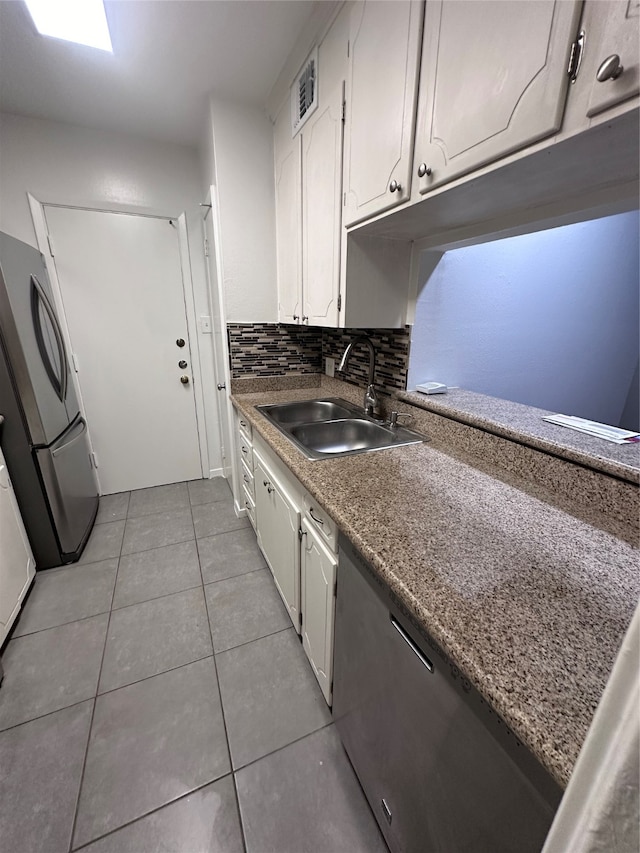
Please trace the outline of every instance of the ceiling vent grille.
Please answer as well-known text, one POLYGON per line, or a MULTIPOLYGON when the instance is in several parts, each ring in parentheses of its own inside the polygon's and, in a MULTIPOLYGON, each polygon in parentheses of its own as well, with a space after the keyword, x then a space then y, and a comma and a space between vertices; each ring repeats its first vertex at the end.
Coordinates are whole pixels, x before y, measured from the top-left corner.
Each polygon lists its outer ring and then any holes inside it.
POLYGON ((312 114, 317 107, 318 75, 317 48, 307 60, 292 86, 291 95, 292 119, 292 136, 297 133, 312 114))

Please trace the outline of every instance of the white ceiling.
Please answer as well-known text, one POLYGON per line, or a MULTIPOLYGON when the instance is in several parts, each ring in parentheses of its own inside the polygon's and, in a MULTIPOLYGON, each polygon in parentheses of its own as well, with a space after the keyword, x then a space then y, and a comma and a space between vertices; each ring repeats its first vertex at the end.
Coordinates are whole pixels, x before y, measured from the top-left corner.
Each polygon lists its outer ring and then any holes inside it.
POLYGON ((262 105, 315 4, 309 0, 106 0, 105 5, 114 51, 113 55, 67 42, 38 36, 22 0, 0 0, 0 109, 7 112, 132 133, 193 146, 199 144, 204 125, 207 95, 212 92, 247 104, 262 105))

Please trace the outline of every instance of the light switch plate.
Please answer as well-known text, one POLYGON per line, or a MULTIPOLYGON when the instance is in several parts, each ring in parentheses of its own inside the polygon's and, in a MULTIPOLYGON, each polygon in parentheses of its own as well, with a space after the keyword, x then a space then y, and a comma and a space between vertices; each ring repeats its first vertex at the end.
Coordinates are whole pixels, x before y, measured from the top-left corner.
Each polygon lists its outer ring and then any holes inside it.
POLYGON ((330 357, 325 357, 325 374, 330 377, 335 377, 335 359, 330 357))
POLYGON ((201 332, 203 334, 211 334, 212 331, 211 326, 211 317, 204 315, 200 316, 201 332))

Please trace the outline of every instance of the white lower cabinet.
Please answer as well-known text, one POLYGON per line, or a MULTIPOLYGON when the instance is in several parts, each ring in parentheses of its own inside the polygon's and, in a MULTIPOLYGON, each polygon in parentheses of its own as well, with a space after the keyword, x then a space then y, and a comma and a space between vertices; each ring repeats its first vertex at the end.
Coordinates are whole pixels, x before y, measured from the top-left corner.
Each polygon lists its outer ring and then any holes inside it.
POLYGON ((301 543, 301 590, 302 638, 303 646, 328 704, 332 703, 333 649, 337 557, 324 546, 305 518, 301 525, 302 536, 301 543))
POLYGON ((0 451, 0 647, 8 634, 19 612, 22 601, 28 590, 35 571, 35 562, 27 538, 7 470, 4 458, 0 451))
POLYGON ((334 616, 337 560, 336 546, 337 530, 333 521, 305 491, 300 482, 258 436, 254 435, 253 447, 256 527, 258 544, 266 560, 296 630, 301 636, 302 643, 327 703, 332 701, 334 616))
POLYGON ((257 540, 272 573, 277 587, 286 606, 296 631, 300 632, 300 548, 299 533, 301 520, 300 505, 295 503, 288 495, 265 460, 256 452, 254 458, 254 470, 256 502, 257 540))

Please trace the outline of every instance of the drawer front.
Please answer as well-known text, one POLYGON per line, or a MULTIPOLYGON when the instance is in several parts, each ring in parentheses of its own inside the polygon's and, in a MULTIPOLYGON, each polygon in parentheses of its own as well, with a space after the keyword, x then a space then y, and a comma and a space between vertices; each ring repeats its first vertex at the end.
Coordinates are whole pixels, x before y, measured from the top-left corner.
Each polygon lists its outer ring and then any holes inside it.
POLYGON ((249 494, 255 503, 255 489, 254 476, 243 460, 241 464, 241 474, 243 487, 249 494))
POLYGON ((256 528, 256 518, 255 503, 252 497, 247 490, 243 484, 242 495, 243 503, 250 521, 254 529, 256 528))
POLYGON ((245 417, 238 414, 238 427, 240 432, 244 434, 249 442, 251 444, 253 436, 252 433, 252 425, 245 417))
POLYGON ((253 470, 253 452, 251 443, 240 431, 238 434, 238 454, 241 461, 246 465, 251 473, 253 470))
POLYGON ((337 552, 337 527, 335 523, 326 512, 307 492, 304 497, 304 504, 305 512, 309 526, 318 534, 320 538, 333 552, 337 552))

